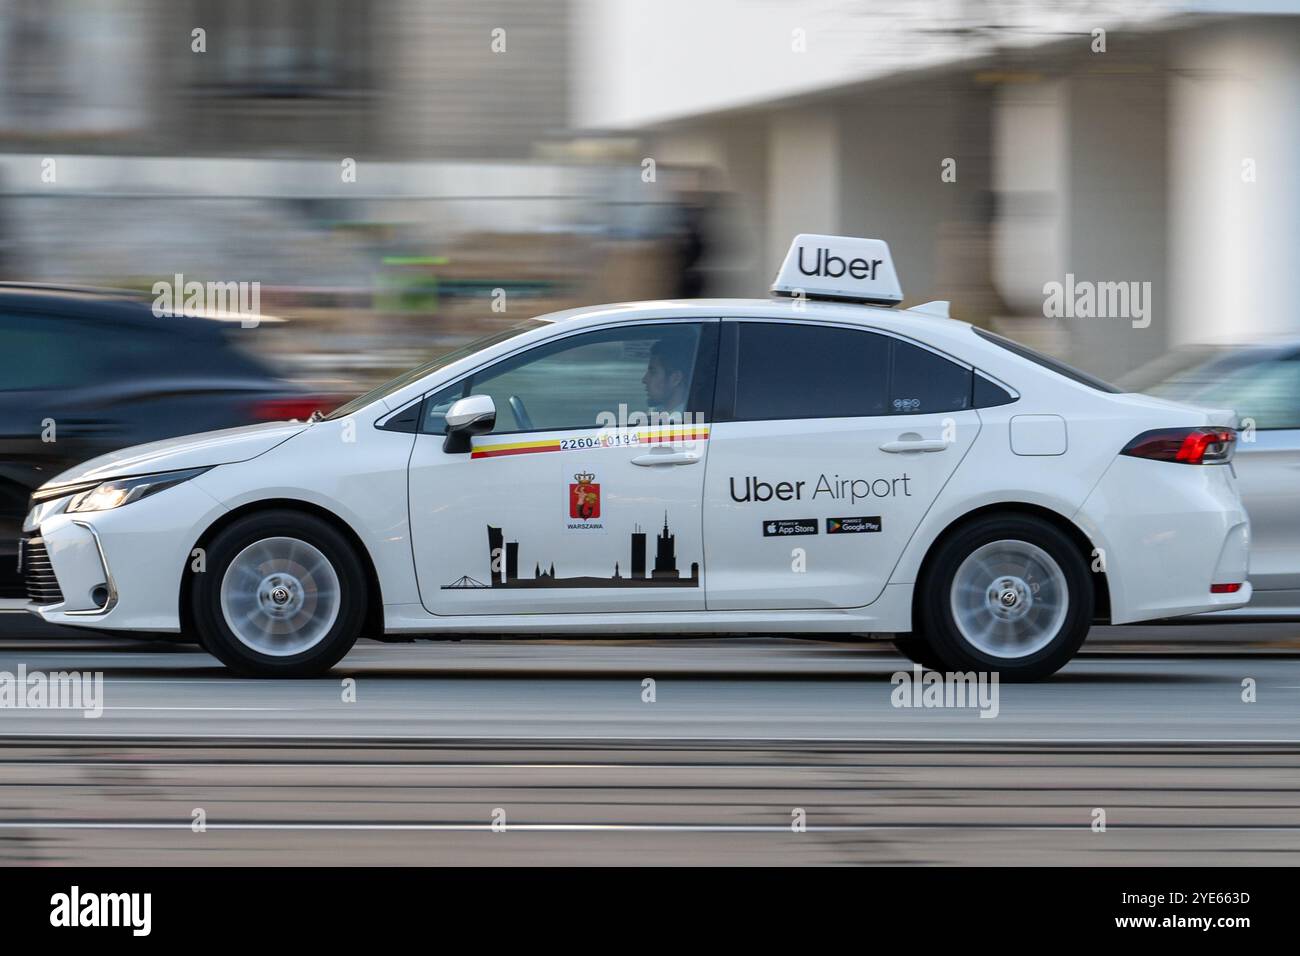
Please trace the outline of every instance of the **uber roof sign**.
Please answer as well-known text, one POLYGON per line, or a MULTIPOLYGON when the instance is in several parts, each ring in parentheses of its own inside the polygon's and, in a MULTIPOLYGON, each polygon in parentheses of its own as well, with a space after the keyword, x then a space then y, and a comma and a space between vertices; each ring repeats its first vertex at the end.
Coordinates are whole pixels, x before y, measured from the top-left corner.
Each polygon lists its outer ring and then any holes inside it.
POLYGON ((887 243, 878 239, 802 234, 794 239, 771 290, 774 294, 788 296, 802 295, 812 299, 829 299, 889 305, 897 304, 903 297, 887 243))

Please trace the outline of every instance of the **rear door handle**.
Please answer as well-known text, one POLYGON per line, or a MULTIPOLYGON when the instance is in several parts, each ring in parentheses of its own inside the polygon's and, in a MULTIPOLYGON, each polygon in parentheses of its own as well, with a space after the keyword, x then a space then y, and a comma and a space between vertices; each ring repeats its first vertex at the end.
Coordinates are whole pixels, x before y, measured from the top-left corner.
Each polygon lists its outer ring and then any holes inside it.
POLYGON ((672 453, 649 453, 632 458, 631 462, 635 465, 646 466, 687 465, 699 462, 702 458, 698 453, 690 452, 674 452, 672 453))
POLYGON ((933 452, 939 452, 948 448, 950 443, 941 439, 917 439, 915 440, 899 440, 886 442, 880 446, 881 450, 888 453, 933 452))

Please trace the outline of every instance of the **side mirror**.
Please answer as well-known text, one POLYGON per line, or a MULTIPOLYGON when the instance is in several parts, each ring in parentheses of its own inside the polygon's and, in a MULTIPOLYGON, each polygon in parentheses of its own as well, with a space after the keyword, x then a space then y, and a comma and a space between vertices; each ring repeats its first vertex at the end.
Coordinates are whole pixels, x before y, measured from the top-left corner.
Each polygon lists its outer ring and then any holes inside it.
POLYGON ((446 453, 465 453, 471 450, 471 436, 490 432, 495 425, 496 411, 493 399, 487 395, 470 395, 455 402, 448 410, 445 416, 446 434, 443 449, 446 453))

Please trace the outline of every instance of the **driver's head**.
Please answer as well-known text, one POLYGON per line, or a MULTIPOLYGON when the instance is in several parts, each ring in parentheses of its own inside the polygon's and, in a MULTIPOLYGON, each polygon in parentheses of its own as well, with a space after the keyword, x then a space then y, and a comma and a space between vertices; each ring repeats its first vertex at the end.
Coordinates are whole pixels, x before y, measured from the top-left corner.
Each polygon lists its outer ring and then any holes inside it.
POLYGON ((671 411, 685 411, 693 351, 688 343, 677 341, 674 337, 656 341, 651 349, 647 367, 643 380, 649 404, 655 409, 671 411))

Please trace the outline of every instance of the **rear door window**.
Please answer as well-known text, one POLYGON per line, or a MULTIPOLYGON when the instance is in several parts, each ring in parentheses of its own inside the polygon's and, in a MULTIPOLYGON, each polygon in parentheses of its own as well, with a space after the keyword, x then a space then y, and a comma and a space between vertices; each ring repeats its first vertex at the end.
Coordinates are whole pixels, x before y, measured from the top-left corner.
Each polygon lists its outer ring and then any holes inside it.
POLYGON ((921 346, 873 331, 802 323, 753 322, 731 323, 736 330, 729 335, 732 369, 726 371, 734 381, 734 404, 730 418, 740 421, 909 415, 958 411, 972 407, 973 370, 921 346))
POLYGON ((887 414, 891 338, 866 331, 810 324, 745 322, 738 324, 734 408, 733 419, 741 421, 872 416, 887 414))

